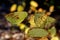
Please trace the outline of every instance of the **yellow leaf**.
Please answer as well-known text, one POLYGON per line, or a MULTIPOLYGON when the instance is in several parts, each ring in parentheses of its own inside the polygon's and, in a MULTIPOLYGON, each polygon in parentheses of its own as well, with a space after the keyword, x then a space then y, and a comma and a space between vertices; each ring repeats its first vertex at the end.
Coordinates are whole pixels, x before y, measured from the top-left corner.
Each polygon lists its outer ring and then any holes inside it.
POLYGON ((54 11, 54 6, 50 6, 49 11, 52 12, 54 11))
POLYGON ((43 10, 44 9, 40 8, 39 7, 38 12, 43 12, 43 10))
POLYGON ((10 9, 11 12, 14 12, 16 10, 17 6, 16 4, 13 4, 10 9))
POLYGON ((34 22, 34 15, 29 16, 30 18, 29 19, 30 27, 32 28, 36 26, 36 24, 34 22))
POLYGON ((24 10, 24 7, 20 5, 19 5, 17 9, 18 12, 20 12, 24 10))
POLYGON ((19 27, 22 31, 23 29, 24 31, 25 25, 21 23, 19 26, 19 27))
POLYGON ((30 29, 31 28, 26 28, 25 30, 25 34, 27 34, 30 29))
POLYGON ((59 38, 57 37, 52 37, 51 40, 59 40, 59 38))
POLYGON ((30 5, 34 7, 38 7, 38 3, 34 1, 32 1, 31 0, 30 5))

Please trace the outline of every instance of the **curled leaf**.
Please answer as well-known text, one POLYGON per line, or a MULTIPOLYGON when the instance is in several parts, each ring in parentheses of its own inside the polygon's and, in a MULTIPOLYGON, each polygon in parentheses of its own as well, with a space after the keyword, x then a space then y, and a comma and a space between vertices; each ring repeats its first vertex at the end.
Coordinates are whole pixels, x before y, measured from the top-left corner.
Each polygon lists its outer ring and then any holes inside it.
POLYGON ((25 30, 25 34, 27 34, 30 29, 30 28, 27 27, 25 30))

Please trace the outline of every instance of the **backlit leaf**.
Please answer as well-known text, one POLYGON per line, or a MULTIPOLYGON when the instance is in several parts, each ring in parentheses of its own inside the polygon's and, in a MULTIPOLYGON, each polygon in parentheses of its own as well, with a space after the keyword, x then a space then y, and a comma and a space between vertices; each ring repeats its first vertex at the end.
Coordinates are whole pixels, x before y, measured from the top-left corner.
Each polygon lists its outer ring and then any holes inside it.
POLYGON ((55 36, 56 34, 56 28, 55 27, 51 27, 53 28, 49 29, 49 31, 51 35, 51 36, 55 36))
POLYGON ((15 13, 8 14, 5 16, 7 20, 8 21, 12 24, 15 25, 13 24, 18 24, 22 22, 27 16, 27 12, 13 12, 15 13))
POLYGON ((48 35, 48 32, 46 30, 37 28, 34 28, 30 30, 29 31, 28 35, 31 37, 43 37, 48 35))

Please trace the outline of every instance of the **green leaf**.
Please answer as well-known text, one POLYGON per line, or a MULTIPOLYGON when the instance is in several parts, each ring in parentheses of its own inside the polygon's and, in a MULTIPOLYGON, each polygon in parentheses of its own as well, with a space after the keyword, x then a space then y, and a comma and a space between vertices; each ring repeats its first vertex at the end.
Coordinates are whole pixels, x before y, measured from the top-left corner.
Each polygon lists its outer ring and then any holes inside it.
POLYGON ((55 36, 56 34, 56 29, 57 28, 53 27, 52 28, 48 30, 50 32, 51 36, 55 36))
POLYGON ((45 27, 49 27, 48 28, 52 26, 50 25, 54 25, 56 21, 55 19, 51 17, 47 17, 46 21, 45 22, 45 27))
POLYGON ((52 27, 50 26, 54 24, 56 20, 54 18, 47 16, 45 16, 45 12, 40 12, 42 13, 35 13, 35 16, 34 21, 37 27, 44 28, 45 27, 47 28, 52 27))
POLYGON ((37 28, 34 28, 30 30, 29 31, 28 35, 31 37, 43 37, 48 35, 48 32, 46 30, 37 28))
POLYGON ((27 16, 28 15, 27 12, 13 12, 15 13, 7 14, 5 17, 7 20, 8 21, 13 25, 16 24, 20 24, 27 16))
POLYGON ((42 21, 43 14, 44 16, 45 14, 45 12, 41 12, 43 13, 35 13, 34 21, 38 28, 39 27, 43 28, 42 25, 44 25, 40 23, 43 22, 44 23, 44 21, 42 21))

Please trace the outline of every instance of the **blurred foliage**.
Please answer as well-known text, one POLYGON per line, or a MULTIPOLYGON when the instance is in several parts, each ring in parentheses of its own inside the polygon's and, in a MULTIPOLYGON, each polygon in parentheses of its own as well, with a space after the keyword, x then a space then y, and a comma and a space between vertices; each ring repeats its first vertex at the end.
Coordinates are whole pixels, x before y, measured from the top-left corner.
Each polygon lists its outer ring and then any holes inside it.
POLYGON ((45 16, 45 13, 41 12, 43 13, 35 13, 35 22, 37 26, 37 27, 44 28, 45 25, 47 27, 55 22, 55 19, 51 17, 47 16, 45 16))
POLYGON ((48 32, 46 30, 37 28, 34 28, 30 30, 28 34, 30 37, 44 37, 48 35, 48 32))
POLYGON ((8 21, 13 25, 15 24, 16 25, 20 24, 27 16, 28 15, 27 12, 13 12, 15 13, 11 13, 5 16, 5 17, 7 20, 8 21))
MULTIPOLYGON (((21 29, 24 33, 27 34, 27 36, 29 36, 29 37, 45 37, 45 36, 48 36, 50 34, 50 36, 52 37, 52 36, 55 37, 56 34, 55 22, 56 22, 56 19, 53 18, 53 17, 50 17, 51 13, 53 13, 55 11, 54 8, 56 7, 54 6, 55 4, 54 4, 55 2, 54 2, 55 0, 51 0, 49 1, 49 0, 42 0, 43 2, 40 1, 41 2, 40 4, 36 1, 34 0, 30 0, 29 3, 28 2, 27 3, 25 1, 27 1, 27 0, 17 0, 17 1, 15 0, 16 2, 13 1, 13 0, 10 0, 11 1, 11 3, 14 3, 13 4, 9 6, 9 11, 11 12, 9 14, 6 14, 6 15, 4 13, 6 20, 11 23, 12 26, 13 26, 15 25, 19 27, 19 31, 21 29), (46 5, 47 7, 49 7, 49 10, 47 12, 46 9, 42 8, 46 6, 43 6, 43 5, 46 5), (25 24, 29 23, 29 26, 25 24), (27 6, 27 4, 30 4, 27 6), (41 7, 42 5, 43 7, 41 7), (26 8, 26 7, 28 7, 26 8), (28 10, 26 11, 26 10, 28 10), (24 23, 24 22, 26 22, 24 23), (28 9, 27 9, 28 8, 28 9), (54 27, 53 27, 54 26, 54 27)), ((2 6, 4 6, 4 8, 3 7, 0 7, 0 10, 2 8, 4 9, 5 8, 5 5, 4 4, 2 6)), ((51 40, 55 40, 53 37, 51 40)), ((60 7, 57 7, 60 8, 60 7)), ((14 27, 11 27, 14 28, 14 27)))
POLYGON ((56 35, 56 29, 57 28, 53 27, 47 31, 51 32, 50 33, 52 37, 56 35))
POLYGON ((51 40, 58 40, 60 39, 56 36, 57 37, 52 37, 51 40))
POLYGON ((10 9, 11 12, 14 12, 16 10, 17 6, 16 4, 13 4, 10 9))
POLYGON ((38 10, 37 11, 38 3, 34 1, 31 1, 30 3, 30 7, 31 7, 29 11, 31 12, 30 13, 34 11, 34 14, 31 14, 31 16, 28 16, 28 14, 29 12, 25 12, 24 9, 24 5, 22 5, 22 4, 17 6, 17 5, 15 4, 12 5, 10 9, 10 11, 15 13, 6 14, 5 17, 7 20, 8 21, 13 25, 15 25, 19 26, 19 28, 23 31, 25 31, 25 35, 26 34, 32 37, 43 37, 48 35, 49 33, 50 32, 52 34, 53 34, 57 31, 55 29, 50 29, 50 31, 48 33, 48 30, 46 30, 46 28, 49 29, 51 26, 51 25, 55 24, 56 20, 48 15, 52 15, 51 14, 54 10, 54 6, 50 6, 49 11, 50 12, 47 12, 41 8, 38 10), (29 20, 26 22, 30 23, 30 26, 29 27, 21 22, 25 21, 23 20, 25 19, 29 20), (16 6, 17 7, 17 11, 18 12, 14 12, 16 10, 16 6), (52 30, 54 31, 54 33, 51 31, 52 30), (37 29, 34 28, 35 26, 36 28, 37 29), (31 30, 30 31, 30 29, 31 29, 31 30))
POLYGON ((19 5, 17 9, 18 12, 20 12, 24 10, 24 7, 20 5, 19 5))
MULTIPOLYGON (((45 13, 43 12, 41 13, 35 13, 35 19, 34 17, 36 25, 39 27, 41 27, 45 20, 45 18, 43 22, 42 18, 43 20, 42 16, 43 17, 45 13), (40 21, 39 22, 39 20, 40 20, 40 21)), ((44 27, 44 26, 43 25, 43 27, 44 27)))

